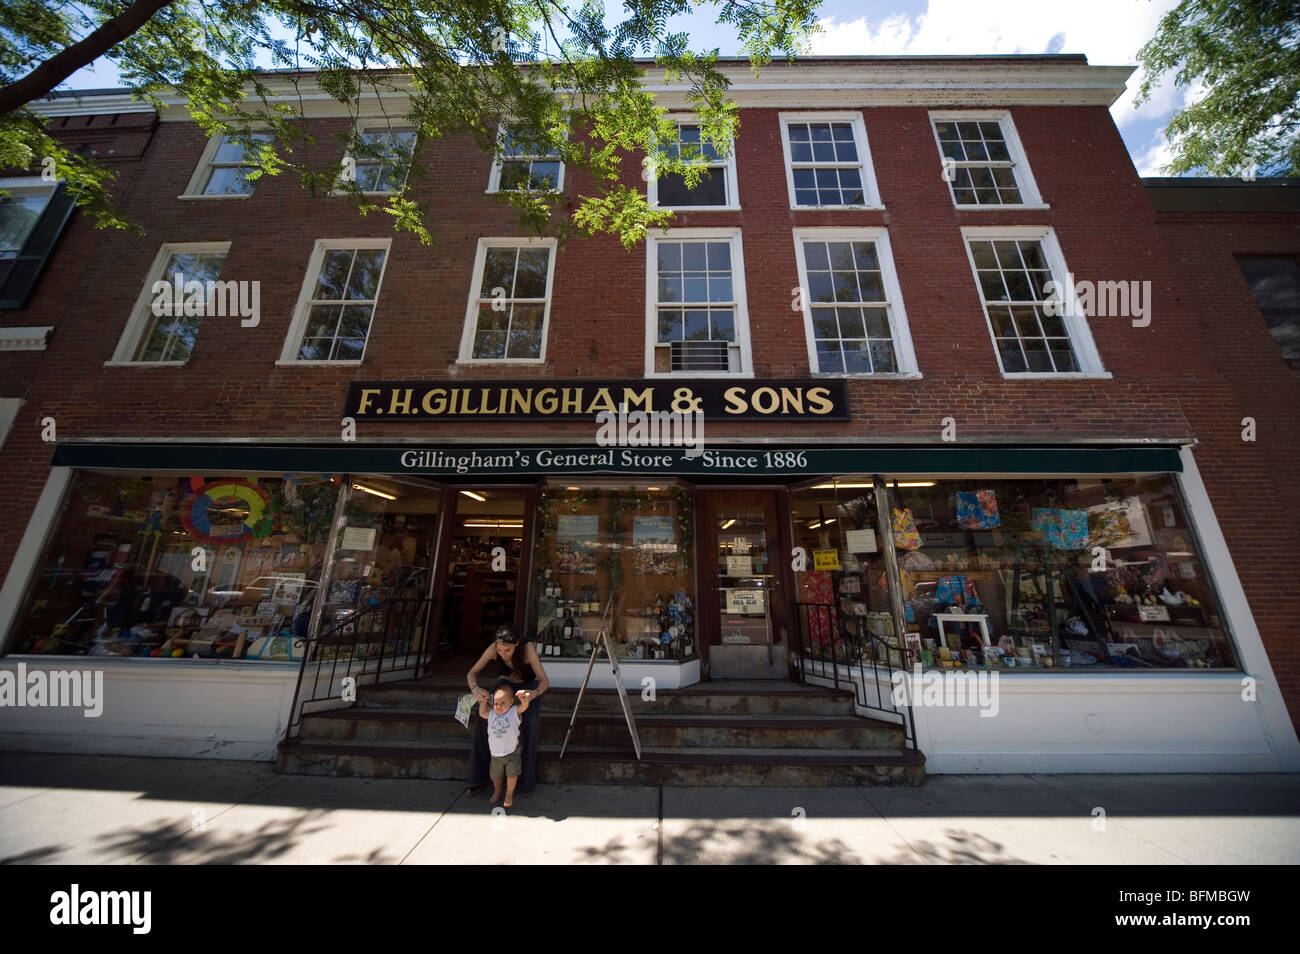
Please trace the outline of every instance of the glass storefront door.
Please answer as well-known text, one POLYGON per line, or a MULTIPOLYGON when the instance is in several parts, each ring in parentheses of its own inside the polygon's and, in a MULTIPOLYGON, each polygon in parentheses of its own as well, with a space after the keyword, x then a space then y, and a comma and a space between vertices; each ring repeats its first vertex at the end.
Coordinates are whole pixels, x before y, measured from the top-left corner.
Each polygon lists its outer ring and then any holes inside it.
POLYGON ((730 663, 722 669, 740 675, 755 667, 751 675, 785 675, 784 669, 769 657, 771 653, 755 653, 755 649, 787 643, 788 618, 782 571, 788 564, 782 542, 777 493, 772 491, 707 490, 700 493, 704 519, 703 601, 700 614, 715 663, 721 660, 742 661, 736 671, 730 663))

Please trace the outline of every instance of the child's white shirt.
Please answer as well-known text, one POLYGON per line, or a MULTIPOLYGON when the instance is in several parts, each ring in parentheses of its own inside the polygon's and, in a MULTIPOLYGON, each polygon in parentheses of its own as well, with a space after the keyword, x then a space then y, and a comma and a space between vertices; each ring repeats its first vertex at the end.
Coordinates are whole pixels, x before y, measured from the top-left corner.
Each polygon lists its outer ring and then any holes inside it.
POLYGON ((509 756, 518 745, 520 736, 520 717, 517 705, 513 705, 504 713, 498 713, 493 707, 489 712, 487 723, 490 753, 495 757, 509 756))

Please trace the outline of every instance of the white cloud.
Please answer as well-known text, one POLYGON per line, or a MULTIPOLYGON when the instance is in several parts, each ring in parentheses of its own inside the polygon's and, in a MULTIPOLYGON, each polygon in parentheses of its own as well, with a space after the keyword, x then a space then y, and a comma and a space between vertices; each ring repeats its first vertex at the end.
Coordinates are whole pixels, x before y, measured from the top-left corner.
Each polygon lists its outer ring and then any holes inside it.
POLYGON ((1134 164, 1139 175, 1143 177, 1162 176, 1170 175, 1164 168, 1172 159, 1172 148, 1162 132, 1158 132, 1154 143, 1143 153, 1139 156, 1134 156, 1134 164))
MULTIPOLYGON (((1093 65, 1135 65, 1138 50, 1155 32, 1160 19, 1178 0, 1092 0, 1076 4, 1044 3, 1040 0, 993 0, 981 4, 964 0, 930 0, 926 10, 915 17, 895 15, 875 23, 867 17, 841 22, 832 19, 822 20, 822 31, 812 42, 812 52, 821 55, 949 55, 1036 54, 1058 47, 1061 53, 1083 53, 1093 65)), ((1117 124, 1123 127, 1142 120, 1158 120, 1163 125, 1171 111, 1187 102, 1185 92, 1176 89, 1168 73, 1141 109, 1135 110, 1131 104, 1142 74, 1139 70, 1129 79, 1128 88, 1111 110, 1117 124)))

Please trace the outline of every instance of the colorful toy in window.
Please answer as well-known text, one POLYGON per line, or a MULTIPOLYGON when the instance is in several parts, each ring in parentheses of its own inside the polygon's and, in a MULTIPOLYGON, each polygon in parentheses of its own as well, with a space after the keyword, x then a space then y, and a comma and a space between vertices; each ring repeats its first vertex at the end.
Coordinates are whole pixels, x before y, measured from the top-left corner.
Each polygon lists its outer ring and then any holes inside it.
POLYGON ((1032 524, 1034 531, 1042 535, 1045 541, 1054 548, 1062 550, 1076 550, 1084 548, 1087 537, 1087 511, 1067 510, 1055 508, 1035 508, 1032 512, 1032 524))
POLYGON ((956 506, 958 521, 963 528, 974 530, 1000 528, 1000 517, 995 492, 991 490, 980 490, 971 492, 956 492, 956 506))
POLYGON ((910 509, 892 509, 891 514, 891 523, 896 546, 905 550, 917 550, 923 545, 918 532, 910 509))
POLYGON ((181 506, 181 521, 187 532, 198 541, 213 545, 232 545, 242 542, 255 535, 268 535, 267 520, 274 522, 269 510, 270 496, 263 488, 249 481, 222 479, 201 485, 194 493, 186 497, 181 506))

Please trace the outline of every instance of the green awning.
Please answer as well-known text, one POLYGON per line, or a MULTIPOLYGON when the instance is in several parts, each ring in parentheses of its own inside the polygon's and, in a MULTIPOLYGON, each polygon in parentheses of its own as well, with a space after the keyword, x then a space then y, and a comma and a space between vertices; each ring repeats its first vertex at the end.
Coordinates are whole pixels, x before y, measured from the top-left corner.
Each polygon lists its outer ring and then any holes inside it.
POLYGON ((475 447, 433 444, 384 446, 343 444, 321 446, 236 443, 120 443, 68 442, 57 444, 51 466, 216 473, 220 472, 405 474, 449 479, 574 474, 753 477, 766 480, 840 474, 1084 475, 1182 472, 1178 446, 1110 446, 841 446, 833 447, 767 446, 727 447, 708 445, 700 452, 680 447, 517 446, 475 447))

